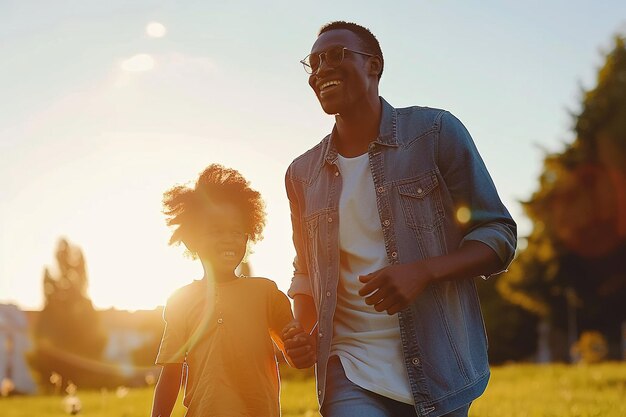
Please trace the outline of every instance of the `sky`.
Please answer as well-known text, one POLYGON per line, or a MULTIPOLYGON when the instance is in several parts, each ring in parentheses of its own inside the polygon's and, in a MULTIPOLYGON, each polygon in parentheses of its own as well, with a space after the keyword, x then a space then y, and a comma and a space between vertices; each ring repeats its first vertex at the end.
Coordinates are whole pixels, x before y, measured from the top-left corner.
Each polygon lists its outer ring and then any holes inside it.
POLYGON ((582 89, 593 87, 605 52, 611 50, 613 35, 626 33, 626 1, 588 1, 398 0, 394 2, 332 1, 190 1, 0 0, 0 303, 12 303, 29 310, 43 307, 42 273, 46 266, 54 271, 54 252, 60 236, 83 248, 89 275, 89 295, 97 308, 150 309, 163 304, 173 290, 203 276, 199 263, 183 256, 183 248, 168 246, 169 233, 161 209, 162 193, 174 185, 191 183, 210 162, 238 169, 265 198, 268 215, 264 238, 249 257, 254 275, 272 278, 284 292, 290 285, 293 255, 288 203, 284 190, 284 172, 291 161, 325 137, 335 121, 321 110, 299 61, 309 52, 321 25, 334 20, 354 21, 370 28, 380 41, 386 62, 380 86, 381 95, 395 107, 415 105, 443 108, 458 116, 471 132, 503 200, 518 223, 521 237, 531 232, 520 204, 536 190, 545 152, 557 152, 573 139, 571 113, 578 112, 582 89))

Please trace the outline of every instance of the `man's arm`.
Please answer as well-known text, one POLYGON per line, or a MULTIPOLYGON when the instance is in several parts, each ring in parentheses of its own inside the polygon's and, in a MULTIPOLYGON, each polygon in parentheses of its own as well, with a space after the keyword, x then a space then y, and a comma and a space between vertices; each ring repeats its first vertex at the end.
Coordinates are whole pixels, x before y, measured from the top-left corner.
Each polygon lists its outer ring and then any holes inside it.
POLYGON ((291 165, 285 176, 285 185, 290 207, 294 248, 297 253, 293 263, 294 269, 294 274, 288 294, 294 301, 294 321, 285 326, 282 332, 282 336, 286 350, 286 355, 291 365, 298 368, 306 368, 315 364, 316 358, 315 338, 311 334, 317 322, 317 312, 311 292, 310 280, 305 259, 305 245, 302 234, 301 215, 298 194, 290 177, 291 165))
MULTIPOLYGON (((464 207, 469 213, 469 219, 456 222, 464 237, 459 248, 471 241, 478 241, 491 248, 500 259, 500 267, 495 271, 484 271, 477 274, 486 276, 504 271, 514 258, 517 241, 517 225, 500 199, 494 183, 482 158, 470 134, 463 124, 450 113, 445 112, 441 119, 436 158, 438 168, 454 204, 454 211, 464 207)), ((456 213, 450 213, 454 218, 456 213)), ((450 251, 457 249, 450 247, 450 251)))
POLYGON ((296 255, 293 262, 294 273, 288 294, 294 301, 294 314, 295 320, 301 324, 304 331, 309 332, 313 329, 317 320, 317 313, 311 290, 310 277, 308 272, 306 258, 305 243, 302 231, 302 216, 299 198, 299 194, 291 177, 291 171, 292 167, 290 166, 285 175, 285 186, 290 208, 290 214, 292 226, 292 238, 296 255))
POLYGON ((488 246, 478 241, 468 241, 458 249, 446 255, 430 258, 406 264, 395 264, 359 278, 364 285, 359 291, 360 296, 367 296, 364 301, 369 305, 373 305, 376 311, 386 311, 390 315, 395 314, 405 308, 430 284, 434 282, 466 278, 482 275, 489 275, 500 270, 502 262, 497 254, 488 246))
POLYGON ((315 305, 312 297, 304 294, 298 294, 294 296, 294 317, 302 326, 303 330, 308 333, 312 331, 317 322, 317 314, 315 305))
POLYGON ((288 324, 283 330, 282 335, 285 347, 285 355, 290 365, 296 368, 301 369, 310 367, 314 365, 316 361, 316 337, 314 333, 317 316, 313 298, 307 295, 297 294, 294 298, 294 321, 288 324))
POLYGON ((182 376, 183 364, 179 363, 169 363, 162 366, 158 381, 156 385, 153 401, 151 417, 170 417, 172 411, 179 393, 182 380, 182 376))
POLYGON ((374 305, 376 310, 394 314, 406 307, 431 283, 448 280, 465 279, 481 275, 488 276, 505 270, 513 258, 516 244, 516 224, 500 200, 494 184, 480 155, 469 133, 458 119, 446 112, 442 118, 438 141, 437 165, 456 208, 464 207, 470 210, 471 215, 469 221, 457 223, 464 236, 458 248, 451 248, 447 254, 406 264, 395 264, 358 279, 365 284, 358 293, 362 296, 366 296, 366 303, 374 305))

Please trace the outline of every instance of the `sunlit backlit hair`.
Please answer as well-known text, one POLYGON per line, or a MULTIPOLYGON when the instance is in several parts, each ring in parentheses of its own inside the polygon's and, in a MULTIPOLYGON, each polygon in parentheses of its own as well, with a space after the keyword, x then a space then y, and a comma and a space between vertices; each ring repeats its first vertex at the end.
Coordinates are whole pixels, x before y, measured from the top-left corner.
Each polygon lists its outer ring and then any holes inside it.
POLYGON ((380 57, 381 61, 381 68, 377 78, 380 80, 384 67, 384 60, 382 51, 379 42, 372 32, 368 28, 352 22, 340 21, 333 21, 321 27, 318 36, 326 32, 337 29, 345 29, 350 31, 357 35, 361 41, 362 45, 365 50, 362 52, 367 52, 380 57))
POLYGON ((203 223, 207 208, 215 204, 231 203, 238 208, 244 217, 246 233, 248 233, 250 241, 256 242, 262 239, 262 233, 266 220, 265 205, 260 193, 250 187, 250 183, 235 169, 227 168, 219 164, 211 164, 200 175, 193 188, 179 185, 172 188, 164 193, 163 203, 167 226, 175 227, 169 242, 170 245, 183 243, 190 249, 190 243, 195 241, 203 223))

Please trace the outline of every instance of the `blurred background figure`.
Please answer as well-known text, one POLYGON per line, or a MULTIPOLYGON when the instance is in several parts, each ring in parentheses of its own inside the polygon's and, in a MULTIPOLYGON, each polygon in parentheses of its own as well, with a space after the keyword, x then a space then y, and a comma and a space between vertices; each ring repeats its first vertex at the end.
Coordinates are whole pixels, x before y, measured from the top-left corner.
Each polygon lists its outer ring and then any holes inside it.
POLYGON ((26 353, 30 347, 30 341, 28 338, 28 332, 26 314, 14 305, 0 305, 0 382, 6 387, 10 382, 11 390, 7 389, 3 394, 34 394, 37 390, 26 361, 26 353))

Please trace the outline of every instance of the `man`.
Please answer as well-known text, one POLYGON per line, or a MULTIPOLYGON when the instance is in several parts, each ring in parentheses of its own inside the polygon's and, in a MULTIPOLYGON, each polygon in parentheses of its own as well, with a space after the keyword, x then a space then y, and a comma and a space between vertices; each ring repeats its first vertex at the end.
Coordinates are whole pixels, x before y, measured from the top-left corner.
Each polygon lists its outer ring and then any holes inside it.
POLYGON ((284 332, 290 358, 299 368, 316 364, 319 403, 324 417, 417 416, 467 416, 470 403, 484 391, 489 377, 486 337, 473 277, 502 273, 513 259, 516 242, 516 224, 500 200, 486 168, 467 130, 454 116, 443 110, 420 107, 395 109, 379 96, 378 86, 385 62, 377 40, 369 30, 357 24, 339 21, 324 25, 308 56, 302 61, 309 75, 309 83, 325 112, 335 116, 335 128, 322 142, 293 161, 286 174, 286 186, 290 204, 296 253, 294 277, 288 294, 294 299, 295 316, 302 327, 287 327, 284 332), (316 334, 316 348, 311 350, 305 332, 316 334))

